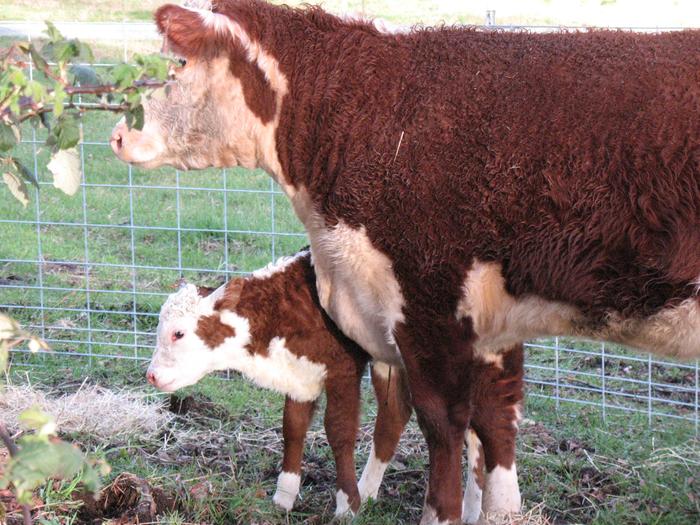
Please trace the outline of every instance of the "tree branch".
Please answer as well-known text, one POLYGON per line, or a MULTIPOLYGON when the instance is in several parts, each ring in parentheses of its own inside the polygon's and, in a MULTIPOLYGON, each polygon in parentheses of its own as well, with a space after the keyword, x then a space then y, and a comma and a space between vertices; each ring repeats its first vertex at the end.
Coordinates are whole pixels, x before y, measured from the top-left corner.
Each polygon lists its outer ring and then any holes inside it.
MULTIPOLYGON (((8 450, 10 457, 14 457, 18 454, 19 450, 6 428, 4 423, 0 422, 0 439, 8 450)), ((21 503, 24 525, 33 525, 33 520, 31 514, 31 509, 29 505, 25 503, 21 503)))

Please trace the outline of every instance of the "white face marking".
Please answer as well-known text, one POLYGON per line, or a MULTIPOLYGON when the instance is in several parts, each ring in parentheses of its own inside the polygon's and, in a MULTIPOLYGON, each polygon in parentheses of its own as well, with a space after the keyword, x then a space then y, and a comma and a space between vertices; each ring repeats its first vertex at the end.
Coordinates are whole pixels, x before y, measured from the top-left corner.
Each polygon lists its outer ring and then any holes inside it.
POLYGON ((277 155, 276 140, 276 133, 281 112, 282 102, 289 90, 287 78, 281 71, 278 61, 264 49, 259 42, 252 39, 239 23, 222 14, 214 13, 207 9, 192 9, 199 13, 204 23, 212 27, 218 32, 223 33, 228 31, 246 50, 248 60, 258 66, 262 71, 276 95, 277 112, 272 123, 264 125, 260 122, 255 128, 256 133, 258 150, 262 155, 258 158, 256 167, 260 167, 268 171, 282 187, 286 194, 291 197, 295 193, 295 189, 283 175, 283 171, 277 155))
POLYGON ((482 502, 482 489, 478 483, 478 476, 483 475, 483 472, 477 472, 480 456, 483 453, 481 443, 475 432, 471 428, 466 431, 465 435, 467 447, 467 479, 462 506, 462 522, 471 525, 477 523, 481 514, 482 502))
MULTIPOLYGON (((344 333, 359 344, 375 359, 395 365, 402 363, 393 335, 393 331, 397 323, 403 322, 404 298, 388 257, 373 247, 363 227, 359 229, 350 228, 342 221, 332 228, 327 228, 321 218, 312 212, 308 213, 308 207, 302 205, 301 213, 297 212, 300 218, 305 218, 305 225, 310 238, 321 305, 344 333)), ((296 209, 300 199, 292 199, 296 209)))
POLYGON ((512 514, 519 513, 521 506, 521 497, 518 484, 516 464, 515 463, 508 469, 498 465, 490 472, 486 473, 485 487, 483 495, 482 510, 484 514, 489 516, 493 515, 512 514))
MULTIPOLYGON (((213 311, 213 300, 219 295, 215 293, 206 298, 202 298, 194 285, 189 284, 168 297, 160 311, 156 348, 149 366, 149 372, 155 376, 157 388, 166 391, 173 391, 194 384, 211 371, 225 368, 221 361, 225 358, 220 349, 210 349, 196 333, 197 323, 201 316, 211 315, 213 311)), ((249 332, 246 327, 240 326, 236 331, 236 336, 225 339, 228 346, 245 346, 249 341, 249 332)))
POLYGON ((276 492, 273 497, 273 502, 285 510, 290 511, 293 507, 294 503, 299 492, 300 484, 300 475, 297 473, 283 471, 278 476, 276 492))
POLYGON ((199 317, 213 314, 213 304, 220 295, 219 289, 205 299, 199 296, 195 286, 189 284, 175 294, 171 295, 162 308, 159 320, 157 347, 148 370, 156 376, 156 387, 166 391, 172 391, 195 383, 205 375, 216 370, 237 370, 260 386, 278 391, 297 401, 311 401, 319 396, 324 385, 326 373, 325 365, 314 363, 304 356, 298 358, 285 346, 285 338, 274 337, 269 343, 267 355, 251 354, 247 348, 251 341, 250 325, 247 319, 230 310, 221 310, 220 315, 221 323, 232 327, 235 335, 227 338, 217 347, 212 349, 195 333, 199 317), (183 337, 176 339, 172 336, 177 332, 181 332, 183 337))
POLYGON ((365 466, 358 484, 358 488, 362 502, 366 501, 368 498, 377 499, 378 491, 382 481, 384 473, 389 463, 381 461, 376 455, 374 443, 371 450, 368 460, 365 466))
POLYGON ((270 263, 266 266, 251 273, 251 277, 258 279, 266 279, 278 273, 283 272, 292 264, 298 260, 307 256, 309 252, 307 251, 301 251, 292 256, 285 256, 281 257, 276 261, 270 263))
POLYGON ((349 498, 347 494, 341 489, 336 492, 336 503, 335 516, 340 517, 353 514, 349 502, 349 498))

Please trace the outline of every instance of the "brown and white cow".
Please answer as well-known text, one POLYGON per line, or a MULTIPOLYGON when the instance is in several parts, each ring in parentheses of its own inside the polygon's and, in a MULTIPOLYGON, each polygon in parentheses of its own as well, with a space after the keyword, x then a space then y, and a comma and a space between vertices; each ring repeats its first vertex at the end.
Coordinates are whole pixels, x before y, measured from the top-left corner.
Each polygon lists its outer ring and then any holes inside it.
POLYGON ((687 358, 700 355, 700 81, 700 31, 655 34, 603 31, 534 34, 447 27, 384 35, 368 22, 341 20, 317 8, 295 9, 254 0, 218 0, 211 11, 165 5, 156 11, 156 23, 172 48, 187 59, 164 95, 147 103, 144 131, 115 127, 110 143, 120 159, 147 168, 168 164, 185 169, 234 165, 263 168, 280 184, 309 234, 321 304, 340 329, 378 360, 405 367, 415 409, 430 450, 430 477, 422 524, 459 522, 461 445, 472 413, 470 368, 481 362, 500 364, 502 350, 535 336, 570 335, 617 342, 659 354, 687 358))
MULTIPOLYGON (((160 311, 156 349, 147 373, 148 381, 161 390, 172 391, 195 383, 208 373, 217 370, 236 370, 259 385, 282 393, 286 396, 283 419, 284 456, 273 502, 290 511, 299 492, 304 441, 319 395, 325 390, 327 401, 324 422, 329 443, 334 453, 337 471, 336 516, 358 511, 361 499, 376 498, 381 481, 411 413, 409 397, 404 374, 383 363, 372 363, 372 380, 377 400, 377 414, 372 450, 358 486, 355 476, 354 448, 358 424, 361 377, 369 356, 337 329, 320 307, 309 250, 287 257, 245 278, 236 279, 215 290, 189 284, 168 297, 160 311)), ((505 353, 507 366, 488 365, 474 370, 475 411, 468 436, 468 481, 463 500, 463 522, 476 523, 482 513, 491 513, 494 497, 521 500, 515 484, 503 483, 501 471, 515 472, 515 438, 523 387, 522 346, 505 353)))

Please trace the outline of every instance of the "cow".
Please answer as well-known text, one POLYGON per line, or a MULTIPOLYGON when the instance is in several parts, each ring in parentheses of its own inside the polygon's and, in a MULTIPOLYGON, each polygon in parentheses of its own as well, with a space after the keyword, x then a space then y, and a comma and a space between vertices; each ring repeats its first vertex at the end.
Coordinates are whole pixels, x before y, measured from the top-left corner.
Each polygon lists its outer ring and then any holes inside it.
MULTIPOLYGON (((404 374, 385 363, 373 362, 371 376, 377 402, 377 413, 372 449, 358 485, 355 475, 354 451, 359 418, 361 378, 369 357, 359 346, 341 333, 320 307, 310 252, 304 249, 291 257, 284 257, 247 277, 234 279, 216 289, 186 284, 167 298, 160 311, 156 347, 146 375, 151 384, 163 391, 173 391, 193 384, 214 370, 236 370, 260 386, 272 389, 285 395, 283 422, 284 455, 273 501, 284 510, 291 510, 299 492, 304 441, 319 397, 325 390, 327 400, 324 421, 327 437, 334 455, 337 473, 336 516, 358 512, 362 500, 377 498, 382 478, 411 414, 410 400, 404 374)), ((467 437, 468 453, 468 481, 463 500, 463 521, 476 524, 484 511, 488 512, 494 498, 520 498, 519 493, 503 493, 497 484, 485 482, 498 465, 515 469, 515 437, 520 413, 518 409, 523 393, 523 348, 519 345, 506 354, 507 367, 501 368, 493 364, 472 369, 475 411, 467 437)))
POLYGON ((183 169, 239 166, 264 169, 280 185, 309 236, 321 305, 340 329, 376 359, 405 369, 415 411, 428 445, 430 465, 422 525, 460 523, 461 449, 472 411, 470 369, 477 363, 502 364, 503 351, 529 338, 562 335, 616 342, 661 355, 685 358, 700 356, 700 52, 700 31, 647 34, 608 30, 535 34, 456 27, 419 28, 407 33, 385 34, 368 22, 339 19, 316 7, 297 9, 256 0, 220 0, 208 11, 164 5, 155 12, 157 28, 186 63, 176 70, 166 92, 146 102, 143 130, 117 125, 109 141, 119 159, 146 168, 168 165, 183 169))

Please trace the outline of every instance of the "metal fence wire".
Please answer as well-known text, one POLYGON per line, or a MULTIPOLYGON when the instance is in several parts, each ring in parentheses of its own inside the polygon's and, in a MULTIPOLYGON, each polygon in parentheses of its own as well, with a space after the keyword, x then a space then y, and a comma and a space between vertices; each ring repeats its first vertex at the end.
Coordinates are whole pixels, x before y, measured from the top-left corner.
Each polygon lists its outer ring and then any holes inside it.
MULTIPOLYGON (((41 130, 26 128, 18 155, 31 167, 41 184, 27 209, 20 208, 5 189, 0 190, 0 307, 43 338, 54 348, 50 355, 32 355, 27 348, 16 348, 11 359, 15 367, 45 366, 48 360, 59 360, 69 367, 81 364, 100 366, 148 361, 152 351, 159 307, 180 277, 210 286, 259 267, 306 244, 306 237, 284 196, 265 173, 240 170, 208 170, 191 174, 171 169, 141 171, 116 161, 107 142, 115 116, 96 114, 83 118, 83 141, 80 146, 84 178, 79 194, 69 199, 52 188, 41 130)), ((699 363, 678 363, 632 352, 618 346, 559 338, 527 343, 526 370, 529 395, 553 399, 557 409, 570 414, 578 413, 577 405, 589 405, 606 417, 613 412, 635 412, 651 424, 671 418, 699 434, 699 363)), ((69 36, 78 36, 93 44, 98 56, 97 70, 120 60, 129 60, 135 51, 156 51, 160 44, 152 24, 70 24, 57 24, 69 36)), ((0 22, 0 38, 36 38, 43 28, 38 24, 0 22)), ((492 25, 496 15, 489 13, 488 22, 492 25)), ((536 31, 551 30, 537 26, 536 31)))

